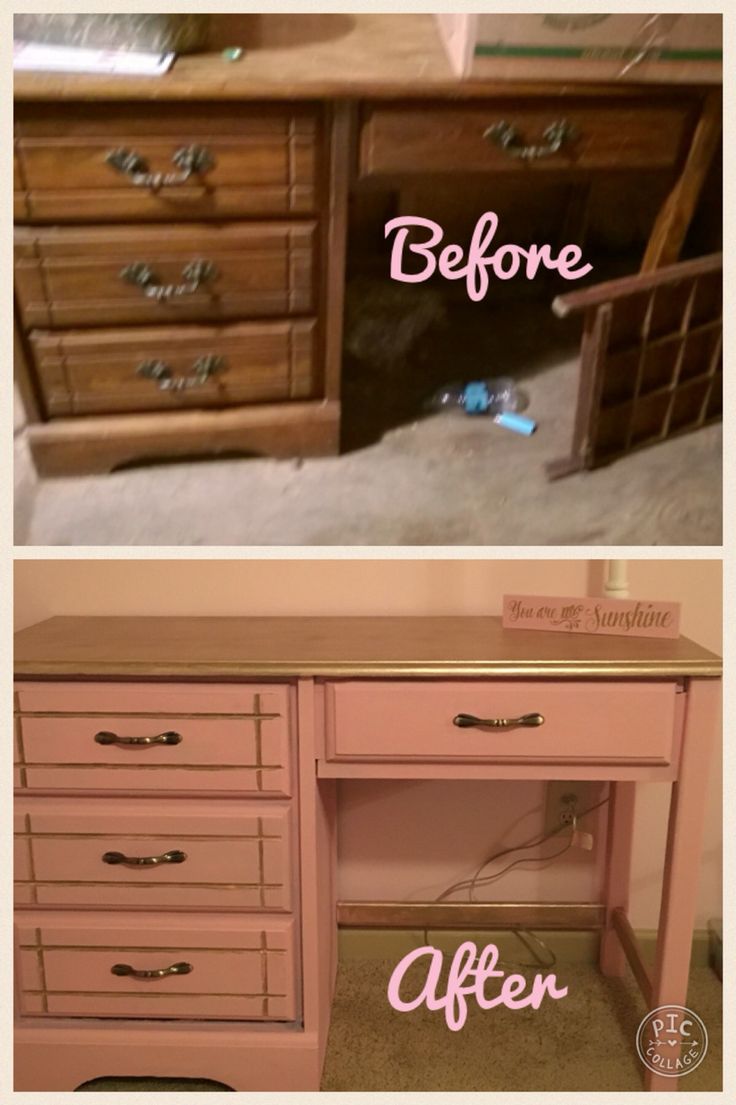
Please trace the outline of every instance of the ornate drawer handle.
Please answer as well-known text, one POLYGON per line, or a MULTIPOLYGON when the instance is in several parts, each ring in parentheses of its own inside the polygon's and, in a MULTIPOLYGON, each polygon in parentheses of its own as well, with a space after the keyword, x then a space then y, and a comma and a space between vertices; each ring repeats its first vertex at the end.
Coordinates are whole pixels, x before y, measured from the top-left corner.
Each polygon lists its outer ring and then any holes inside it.
POLYGON ((533 160, 551 156, 559 152, 563 145, 579 136, 577 130, 565 119, 552 122, 543 132, 543 136, 546 140, 547 145, 525 145, 519 141, 519 133, 513 125, 505 121, 500 121, 487 128, 483 136, 487 140, 497 145, 512 157, 524 160, 533 160))
POLYGON ((190 262, 181 271, 186 283, 178 285, 165 285, 157 283, 154 271, 145 262, 134 262, 121 269, 119 275, 121 279, 142 289, 147 297, 159 300, 168 300, 169 298, 193 295, 199 290, 202 284, 211 280, 219 273, 216 266, 208 260, 198 259, 190 262))
POLYGON ((131 737, 121 736, 108 731, 99 731, 94 738, 95 742, 102 745, 113 745, 145 747, 156 745, 176 745, 182 742, 183 738, 179 733, 172 731, 165 732, 152 736, 131 737))
POLYGON ((157 856, 141 857, 130 857, 120 852, 112 851, 103 854, 102 861, 109 865, 120 865, 136 867, 141 866, 156 866, 168 864, 182 864, 187 858, 187 854, 180 850, 172 850, 157 856))
POLYGON ((460 713, 453 718, 453 724, 460 728, 477 727, 504 729, 511 729, 521 727, 539 727, 545 722, 544 716, 538 713, 529 713, 516 718, 507 719, 503 718, 482 719, 468 714, 460 713))
POLYGON ((172 161, 180 171, 175 173, 148 172, 148 161, 134 151, 126 148, 116 148, 107 154, 105 160, 111 167, 124 175, 136 186, 149 188, 155 191, 163 187, 181 185, 187 182, 192 175, 206 172, 215 165, 215 159, 205 147, 190 145, 176 150, 172 157, 172 161))
POLYGON ((138 375, 155 382, 160 390, 166 391, 171 390, 175 391, 184 390, 205 385, 212 375, 224 369, 225 363, 224 358, 214 355, 203 355, 193 362, 191 375, 185 376, 176 376, 171 368, 166 362, 159 360, 147 360, 138 365, 136 371, 138 375))
POLYGON ((127 964, 116 964, 111 967, 111 973, 117 976, 126 976, 138 979, 151 980, 164 978, 173 975, 181 975, 193 972, 193 966, 187 962, 178 962, 167 967, 159 969, 147 970, 142 970, 136 969, 127 964))

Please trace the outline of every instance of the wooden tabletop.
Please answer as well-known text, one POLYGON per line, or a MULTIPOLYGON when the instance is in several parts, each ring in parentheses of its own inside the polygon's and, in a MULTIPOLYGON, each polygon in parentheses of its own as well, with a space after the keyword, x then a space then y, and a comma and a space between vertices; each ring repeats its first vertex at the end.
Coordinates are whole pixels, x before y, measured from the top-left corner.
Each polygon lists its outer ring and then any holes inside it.
POLYGON ((392 676, 621 677, 720 676, 721 659, 685 637, 671 640, 509 630, 503 629, 500 617, 254 617, 55 617, 16 633, 15 672, 21 677, 116 677, 151 676, 181 678, 304 676, 341 677, 392 676))
MULTIPOLYGON (((501 58, 493 65, 494 79, 460 79, 451 67, 433 14, 277 14, 214 15, 209 51, 177 58, 170 72, 158 77, 91 75, 20 71, 15 74, 15 95, 18 100, 104 99, 244 99, 391 98, 515 96, 523 92, 563 96, 580 94, 580 82, 584 82, 586 95, 641 96, 642 86, 628 81, 601 83, 594 78, 595 63, 585 62, 561 70, 558 62, 501 58), (224 61, 221 51, 226 46, 241 46, 245 52, 239 61, 224 61)), ((672 85, 646 84, 646 96, 672 95, 672 85)), ((667 63, 658 63, 659 80, 667 80, 667 63)))

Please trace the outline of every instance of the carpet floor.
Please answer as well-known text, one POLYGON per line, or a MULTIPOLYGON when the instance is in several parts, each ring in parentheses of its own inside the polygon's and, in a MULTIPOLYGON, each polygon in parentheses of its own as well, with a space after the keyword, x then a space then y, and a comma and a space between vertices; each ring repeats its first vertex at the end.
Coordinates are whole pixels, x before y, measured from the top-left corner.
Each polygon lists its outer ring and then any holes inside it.
MULTIPOLYGON (((16 543, 35 545, 244 545, 404 545, 717 545, 721 543, 721 425, 715 425, 642 451, 606 467, 550 483, 545 477, 544 462, 568 455, 578 379, 577 330, 537 312, 498 312, 490 325, 487 316, 463 315, 398 361, 385 358, 367 366, 347 357, 344 382, 342 456, 296 462, 254 458, 179 462, 145 466, 104 475, 35 480, 22 430, 16 440, 16 543), (427 395, 445 380, 471 375, 512 375, 529 395, 528 413, 538 421, 537 433, 528 439, 501 429, 486 418, 421 414, 427 395)), ((375 345, 378 331, 373 329, 364 344, 375 345)))
MULTIPOLYGON (((322 1091, 421 1091, 634 1092, 641 1089, 641 1065, 635 1050, 636 1029, 646 1009, 633 980, 604 980, 592 965, 557 965, 557 984, 569 986, 565 999, 543 1002, 538 1011, 497 1009, 485 1012, 471 1006, 465 1026, 458 1032, 448 1031, 442 1012, 429 1012, 424 1008, 405 1015, 392 1010, 385 999, 386 984, 396 960, 348 959, 340 966, 322 1086, 322 1091)), ((693 968, 687 1004, 703 1018, 709 1034, 709 1052, 700 1067, 682 1080, 681 1089, 694 1092, 721 1090, 721 985, 708 967, 693 968)), ((165 1079, 98 1079, 83 1086, 84 1091, 109 1092, 217 1091, 224 1088, 214 1083, 165 1079)))

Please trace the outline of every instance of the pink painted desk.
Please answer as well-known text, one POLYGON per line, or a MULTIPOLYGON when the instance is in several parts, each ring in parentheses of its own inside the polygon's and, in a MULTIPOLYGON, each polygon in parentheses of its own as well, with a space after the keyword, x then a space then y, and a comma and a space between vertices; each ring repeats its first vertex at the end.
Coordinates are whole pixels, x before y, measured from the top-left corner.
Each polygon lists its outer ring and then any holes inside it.
MULTIPOLYGON (((16 951, 17 961, 16 1090, 68 1092, 87 1080, 108 1075, 212 1078, 241 1091, 319 1089, 336 965, 336 922, 379 915, 393 925, 412 911, 405 903, 336 903, 334 789, 337 778, 482 779, 592 779, 611 784, 603 902, 561 903, 534 912, 537 927, 601 927, 600 970, 613 977, 630 964, 648 1005, 685 1004, 708 769, 718 725, 721 661, 685 637, 675 641, 504 631, 498 618, 55 618, 20 632, 16 640, 16 951), (656 966, 649 974, 627 917, 635 784, 656 781, 672 784, 656 966)), ((529 923, 529 905, 478 906, 486 923, 529 923)), ((678 1079, 649 1076, 647 1089, 677 1090, 678 1079)))

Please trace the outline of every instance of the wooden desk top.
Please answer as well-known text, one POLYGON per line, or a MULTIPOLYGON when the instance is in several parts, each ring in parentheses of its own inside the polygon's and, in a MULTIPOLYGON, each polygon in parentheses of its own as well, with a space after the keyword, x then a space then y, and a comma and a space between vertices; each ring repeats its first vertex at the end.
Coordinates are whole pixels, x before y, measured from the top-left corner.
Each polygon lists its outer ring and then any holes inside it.
MULTIPOLYGON (((580 94, 583 81, 586 96, 607 95, 622 97, 641 94, 643 85, 625 81, 596 83, 590 62, 582 62, 573 80, 567 67, 559 80, 559 65, 521 59, 498 59, 496 80, 460 79, 451 67, 433 14, 343 14, 260 15, 256 14, 218 15, 212 20, 211 51, 178 57, 169 73, 159 77, 145 77, 19 72, 15 74, 15 95, 18 100, 108 99, 214 100, 237 99, 397 98, 517 96, 521 93, 560 96, 580 94), (238 62, 226 62, 220 55, 225 46, 242 46, 246 52, 238 62)), ((647 97, 673 94, 672 84, 646 84, 647 97)), ((660 63, 661 80, 668 63, 660 63)))
POLYGON ((528 677, 718 677, 722 669, 720 658, 686 638, 671 640, 504 630, 499 617, 256 617, 55 617, 16 633, 15 672, 22 677, 264 677, 282 676, 360 677, 487 676, 528 677))

